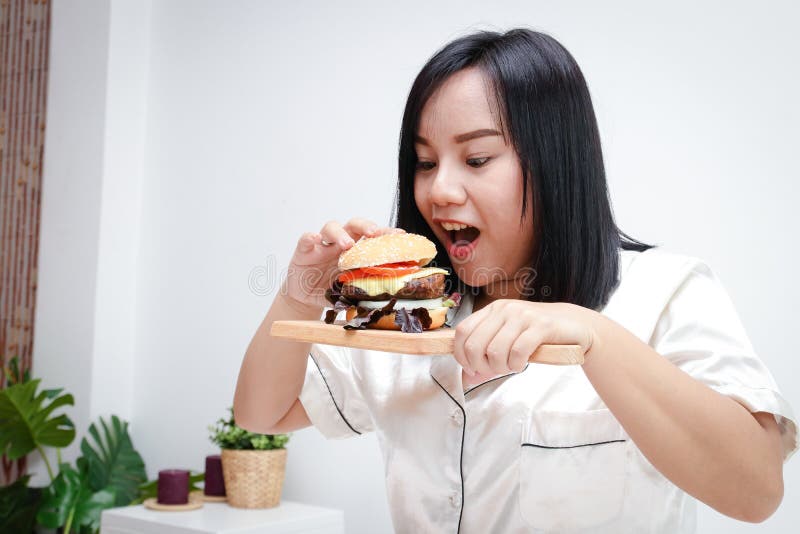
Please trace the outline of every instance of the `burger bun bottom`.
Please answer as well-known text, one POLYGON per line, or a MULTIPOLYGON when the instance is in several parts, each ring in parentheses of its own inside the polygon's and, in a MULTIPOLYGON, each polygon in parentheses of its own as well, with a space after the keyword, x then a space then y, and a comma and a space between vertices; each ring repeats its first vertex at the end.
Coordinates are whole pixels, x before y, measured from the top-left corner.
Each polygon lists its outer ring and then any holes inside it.
MULTIPOLYGON (((441 327, 446 320, 447 311, 450 309, 446 307, 439 307, 441 308, 427 309, 432 321, 430 327, 424 330, 432 330, 441 327)), ((395 322, 395 312, 392 313, 381 317, 377 322, 370 324, 367 328, 373 329, 392 330, 402 330, 395 322)), ((351 307, 346 310, 346 318, 348 322, 357 315, 356 307, 351 307)))

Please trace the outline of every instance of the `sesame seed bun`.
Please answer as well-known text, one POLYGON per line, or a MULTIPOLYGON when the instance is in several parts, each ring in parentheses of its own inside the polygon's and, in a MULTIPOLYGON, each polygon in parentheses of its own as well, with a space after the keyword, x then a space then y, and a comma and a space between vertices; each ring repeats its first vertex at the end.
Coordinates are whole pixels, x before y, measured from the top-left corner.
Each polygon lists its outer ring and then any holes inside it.
MULTIPOLYGON (((370 324, 368 328, 372 329, 393 330, 401 330, 400 326, 395 324, 395 311, 390 314, 383 316, 374 323, 370 324)), ((446 320, 447 312, 449 308, 445 307, 430 309, 428 311, 432 321, 431 325, 427 330, 432 330, 441 327, 446 320)), ((356 316, 357 311, 355 307, 351 307, 346 310, 346 316, 348 322, 356 316)))
POLYGON ((408 233, 392 233, 371 238, 363 237, 348 250, 341 254, 338 261, 338 267, 341 271, 352 269, 406 261, 417 261, 421 267, 427 264, 436 256, 436 248, 433 242, 421 235, 408 233))

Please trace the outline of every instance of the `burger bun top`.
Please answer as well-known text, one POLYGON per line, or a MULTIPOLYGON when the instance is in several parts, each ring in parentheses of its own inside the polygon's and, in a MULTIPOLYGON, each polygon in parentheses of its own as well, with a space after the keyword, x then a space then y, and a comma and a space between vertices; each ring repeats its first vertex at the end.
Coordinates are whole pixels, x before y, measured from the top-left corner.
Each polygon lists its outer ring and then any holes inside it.
POLYGON ((436 248, 433 242, 421 235, 409 233, 392 233, 371 238, 363 237, 349 249, 340 255, 338 262, 339 271, 398 262, 415 261, 421 266, 428 264, 436 255, 436 248))

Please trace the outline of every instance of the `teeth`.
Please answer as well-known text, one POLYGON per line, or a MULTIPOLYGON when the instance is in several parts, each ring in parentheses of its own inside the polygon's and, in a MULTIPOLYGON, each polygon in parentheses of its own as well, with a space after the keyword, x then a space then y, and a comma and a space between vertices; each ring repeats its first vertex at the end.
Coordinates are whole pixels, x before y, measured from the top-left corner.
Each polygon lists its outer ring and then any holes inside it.
POLYGON ((444 229, 448 231, 461 230, 465 229, 466 228, 470 226, 466 224, 446 222, 442 221, 441 224, 444 229))

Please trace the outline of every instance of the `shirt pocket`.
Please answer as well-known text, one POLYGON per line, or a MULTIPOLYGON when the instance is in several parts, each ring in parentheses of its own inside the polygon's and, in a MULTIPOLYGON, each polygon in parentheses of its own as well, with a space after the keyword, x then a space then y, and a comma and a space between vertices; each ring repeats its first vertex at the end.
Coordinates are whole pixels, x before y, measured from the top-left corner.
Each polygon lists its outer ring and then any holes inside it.
POLYGON ((631 442, 620 424, 608 409, 580 412, 534 412, 524 421, 519 460, 519 498, 522 518, 531 526, 549 532, 575 532, 587 529, 593 532, 612 523, 621 516, 629 479, 629 459, 631 442))

